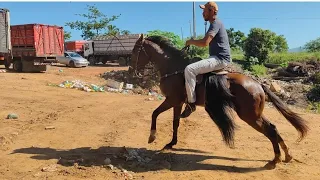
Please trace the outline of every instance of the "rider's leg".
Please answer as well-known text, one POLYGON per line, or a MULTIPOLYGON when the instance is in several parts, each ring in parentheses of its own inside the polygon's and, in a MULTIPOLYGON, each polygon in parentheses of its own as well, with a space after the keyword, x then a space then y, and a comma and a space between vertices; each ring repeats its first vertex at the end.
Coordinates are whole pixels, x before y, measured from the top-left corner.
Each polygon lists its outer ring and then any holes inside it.
POLYGON ((213 56, 206 59, 204 59, 197 62, 191 64, 186 67, 184 72, 185 78, 185 83, 188 101, 187 106, 185 111, 183 112, 182 117, 186 117, 190 115, 192 112, 196 110, 196 104, 195 106, 196 98, 195 88, 196 86, 196 76, 200 74, 202 74, 214 71, 226 67, 227 65, 226 63, 213 56))

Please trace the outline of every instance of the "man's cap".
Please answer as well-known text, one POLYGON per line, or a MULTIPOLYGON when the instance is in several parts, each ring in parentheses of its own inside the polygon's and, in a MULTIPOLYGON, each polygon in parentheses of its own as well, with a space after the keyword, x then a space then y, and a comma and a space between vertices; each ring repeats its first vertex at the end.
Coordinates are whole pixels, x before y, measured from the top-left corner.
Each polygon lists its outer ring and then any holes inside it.
POLYGON ((207 9, 212 8, 215 10, 213 11, 218 11, 218 6, 215 2, 211 1, 207 2, 207 3, 203 5, 199 5, 201 9, 207 9))

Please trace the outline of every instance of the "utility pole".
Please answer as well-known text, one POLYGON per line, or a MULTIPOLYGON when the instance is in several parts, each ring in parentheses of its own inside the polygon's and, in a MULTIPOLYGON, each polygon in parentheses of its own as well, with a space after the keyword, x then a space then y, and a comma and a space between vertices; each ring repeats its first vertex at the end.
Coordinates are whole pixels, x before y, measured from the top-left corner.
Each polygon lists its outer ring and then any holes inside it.
POLYGON ((204 24, 205 26, 205 30, 204 34, 206 34, 207 30, 207 22, 206 20, 204 24))
POLYGON ((183 30, 181 26, 181 38, 183 41, 183 30))
POLYGON ((195 15, 195 2, 193 2, 193 38, 196 38, 196 28, 195 15))
POLYGON ((192 30, 191 21, 189 19, 190 31, 190 37, 194 36, 192 34, 192 30))

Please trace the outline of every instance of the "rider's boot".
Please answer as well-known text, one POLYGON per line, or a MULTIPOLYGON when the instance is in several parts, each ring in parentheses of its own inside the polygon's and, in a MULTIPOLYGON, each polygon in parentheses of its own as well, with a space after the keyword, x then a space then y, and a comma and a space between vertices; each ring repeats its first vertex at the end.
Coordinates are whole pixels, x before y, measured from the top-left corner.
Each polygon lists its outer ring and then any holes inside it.
POLYGON ((190 116, 190 114, 196 110, 196 103, 186 103, 186 105, 185 109, 181 115, 180 116, 181 118, 185 118, 190 116))

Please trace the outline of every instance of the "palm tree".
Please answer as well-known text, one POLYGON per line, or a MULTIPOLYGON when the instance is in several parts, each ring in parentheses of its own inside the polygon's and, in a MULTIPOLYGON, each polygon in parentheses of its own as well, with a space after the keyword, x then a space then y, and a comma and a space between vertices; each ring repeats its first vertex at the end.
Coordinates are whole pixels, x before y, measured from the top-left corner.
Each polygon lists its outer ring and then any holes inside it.
POLYGON ((129 35, 131 32, 128 30, 123 30, 122 29, 121 34, 125 35, 129 35))

